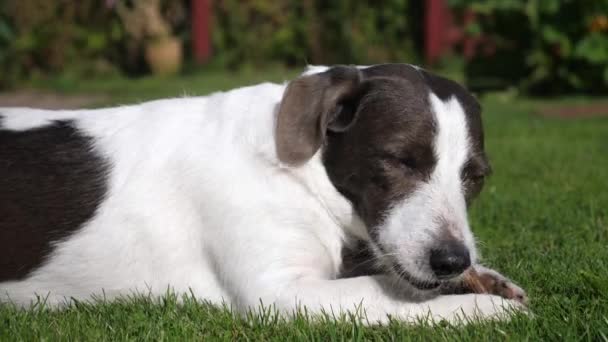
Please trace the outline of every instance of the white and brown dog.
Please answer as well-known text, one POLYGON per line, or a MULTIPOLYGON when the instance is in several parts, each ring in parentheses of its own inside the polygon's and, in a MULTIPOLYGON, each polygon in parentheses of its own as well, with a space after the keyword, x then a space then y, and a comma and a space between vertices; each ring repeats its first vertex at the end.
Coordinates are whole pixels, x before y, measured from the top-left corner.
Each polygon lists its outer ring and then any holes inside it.
POLYGON ((138 293, 162 295, 169 289, 215 303, 226 303, 241 312, 265 302, 287 315, 303 304, 311 313, 363 310, 369 322, 387 322, 388 316, 413 323, 423 319, 458 321, 461 317, 501 318, 521 307, 525 292, 499 274, 480 265, 467 217, 467 206, 479 192, 490 169, 485 155, 479 103, 465 89, 453 82, 407 64, 388 64, 368 67, 311 67, 300 77, 287 84, 261 84, 203 97, 162 100, 135 105, 94 110, 54 111, 19 108, 0 108, 0 300, 26 306, 42 295, 50 305, 60 305, 72 298, 83 300, 102 294, 107 299, 138 293), (461 280, 464 271, 472 270, 495 286, 483 294, 476 293, 461 280), (358 260, 373 264, 376 272, 360 272, 358 260))

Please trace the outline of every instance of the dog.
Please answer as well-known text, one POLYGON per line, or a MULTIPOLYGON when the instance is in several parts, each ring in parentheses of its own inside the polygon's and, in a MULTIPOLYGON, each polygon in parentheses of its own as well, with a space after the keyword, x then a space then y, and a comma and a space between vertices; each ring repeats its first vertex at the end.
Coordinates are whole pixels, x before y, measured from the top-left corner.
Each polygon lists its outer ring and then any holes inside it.
POLYGON ((158 100, 135 105, 89 110, 56 111, 22 108, 0 108, 0 301, 28 307, 42 297, 51 307, 61 307, 73 299, 88 300, 99 295, 108 300, 131 294, 163 295, 169 290, 245 312, 265 303, 287 317, 303 306, 312 314, 360 312, 368 324, 385 323, 391 318, 412 323, 423 320, 457 322, 464 318, 507 319, 514 312, 522 311, 525 291, 497 272, 481 266, 467 217, 467 207, 480 191, 491 168, 485 153, 480 104, 463 86, 407 63, 369 66, 311 66, 297 78, 285 84, 265 83, 199 97, 158 100), (498 286, 486 293, 476 293, 462 280, 469 269, 498 286), (351 256, 358 255, 379 272, 351 274, 358 264, 351 256))

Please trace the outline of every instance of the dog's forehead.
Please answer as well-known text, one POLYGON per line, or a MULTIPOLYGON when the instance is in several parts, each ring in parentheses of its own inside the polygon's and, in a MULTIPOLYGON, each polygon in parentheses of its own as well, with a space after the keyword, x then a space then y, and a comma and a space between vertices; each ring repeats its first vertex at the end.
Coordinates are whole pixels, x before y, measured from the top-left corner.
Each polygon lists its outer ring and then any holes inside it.
MULTIPOLYGON (((479 103, 472 94, 459 84, 453 81, 434 74, 419 67, 407 64, 383 64, 381 65, 360 67, 363 76, 368 79, 381 78, 393 78, 405 80, 404 84, 409 84, 409 93, 400 94, 403 102, 408 104, 414 110, 409 110, 410 118, 418 121, 422 118, 427 118, 432 115, 432 106, 431 97, 434 96, 444 102, 448 102, 455 99, 461 107, 466 119, 468 132, 475 148, 483 149, 483 135, 481 119, 481 109, 479 103)), ((399 118, 407 122, 408 118, 399 118)), ((403 91, 397 88, 392 91, 403 91)))
POLYGON ((368 78, 373 77, 397 77, 405 79, 413 83, 417 83, 425 81, 421 72, 424 71, 420 68, 412 65, 406 64, 381 64, 377 65, 360 67, 361 72, 364 76, 368 78))

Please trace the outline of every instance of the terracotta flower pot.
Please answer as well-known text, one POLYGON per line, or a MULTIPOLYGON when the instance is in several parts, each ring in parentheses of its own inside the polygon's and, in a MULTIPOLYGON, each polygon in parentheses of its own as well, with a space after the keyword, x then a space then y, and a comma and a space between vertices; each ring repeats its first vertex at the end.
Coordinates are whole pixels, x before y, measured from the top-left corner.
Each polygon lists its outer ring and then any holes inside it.
POLYGON ((145 48, 145 57, 148 64, 153 73, 157 75, 169 75, 177 73, 180 69, 182 64, 182 42, 178 38, 172 37, 166 38, 148 43, 145 48))

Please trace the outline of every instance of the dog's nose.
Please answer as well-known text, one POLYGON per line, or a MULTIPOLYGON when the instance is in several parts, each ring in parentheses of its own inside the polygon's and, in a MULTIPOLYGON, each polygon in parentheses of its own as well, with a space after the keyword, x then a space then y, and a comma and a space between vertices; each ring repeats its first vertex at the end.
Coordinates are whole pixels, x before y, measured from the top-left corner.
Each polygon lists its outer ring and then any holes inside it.
POLYGON ((450 240, 442 243, 440 247, 431 250, 430 259, 430 267, 438 278, 450 278, 459 275, 470 266, 471 262, 469 252, 462 242, 454 240, 450 240))

